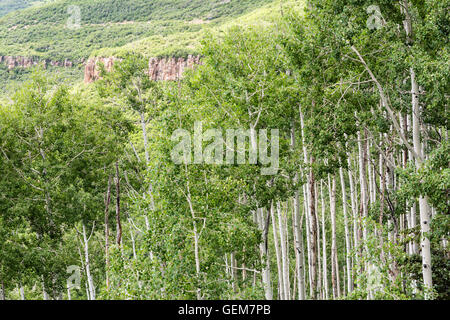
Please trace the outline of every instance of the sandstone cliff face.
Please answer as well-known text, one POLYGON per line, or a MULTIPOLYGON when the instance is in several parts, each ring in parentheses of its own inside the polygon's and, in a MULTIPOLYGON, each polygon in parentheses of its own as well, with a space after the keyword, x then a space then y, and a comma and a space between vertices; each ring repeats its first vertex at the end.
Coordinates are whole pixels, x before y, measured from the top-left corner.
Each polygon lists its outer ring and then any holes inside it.
MULTIPOLYGON (((192 68, 196 65, 201 64, 200 56, 194 56, 190 55, 186 58, 151 58, 149 61, 149 67, 148 72, 151 79, 155 81, 172 81, 180 79, 183 73, 186 69, 192 68)), ((94 58, 88 60, 85 66, 85 72, 84 79, 85 83, 91 83, 99 78, 98 62, 102 62, 105 66, 106 70, 111 71, 115 61, 120 59, 113 57, 108 58, 94 58)))
MULTIPOLYGON (((197 65, 201 64, 201 60, 200 56, 189 55, 187 58, 150 58, 148 66, 148 73, 150 78, 155 81, 174 81, 181 78, 185 70, 193 68, 197 65)), ((67 59, 63 61, 44 60, 34 57, 12 56, 0 56, 0 63, 4 63, 7 67, 9 71, 17 67, 28 68, 41 64, 46 68, 49 66, 62 67, 67 67, 69 68, 84 63, 84 61, 73 62, 67 59)), ((107 71, 111 71, 115 62, 120 59, 113 57, 98 57, 90 59, 85 63, 84 80, 85 83, 90 83, 98 79, 100 71, 98 67, 99 63, 103 63, 107 71)))
POLYGON ((63 61, 44 60, 34 57, 12 56, 0 56, 0 63, 4 63, 7 67, 9 71, 17 67, 28 68, 42 63, 45 69, 48 65, 52 66, 65 67, 73 67, 74 63, 67 59, 63 61))
POLYGON ((155 58, 151 58, 149 62, 149 75, 152 80, 157 81, 172 81, 177 80, 181 78, 183 73, 186 69, 192 68, 196 65, 201 64, 200 56, 196 56, 188 55, 187 59, 183 58, 165 58, 159 59, 155 58))
POLYGON ((98 79, 99 77, 100 70, 98 68, 99 63, 103 63, 105 67, 105 69, 109 72, 111 71, 114 63, 114 61, 118 60, 117 58, 113 57, 106 58, 102 57, 96 57, 98 58, 89 59, 86 63, 85 65, 84 80, 85 83, 90 83, 98 79))

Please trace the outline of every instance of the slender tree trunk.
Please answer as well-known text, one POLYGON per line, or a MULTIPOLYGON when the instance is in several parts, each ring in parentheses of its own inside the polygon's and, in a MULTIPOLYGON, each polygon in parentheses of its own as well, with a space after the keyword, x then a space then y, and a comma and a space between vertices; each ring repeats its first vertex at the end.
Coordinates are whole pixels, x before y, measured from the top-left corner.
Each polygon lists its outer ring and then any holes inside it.
POLYGON ((89 247, 88 242, 89 241, 87 237, 85 225, 84 222, 82 226, 83 234, 82 232, 84 245, 85 261, 85 267, 89 290, 91 300, 95 300, 95 288, 93 280, 90 269, 89 247))
POLYGON ((349 293, 353 291, 352 285, 353 287, 351 268, 352 270, 351 263, 350 255, 351 247, 351 242, 348 225, 347 212, 347 207, 346 188, 342 166, 340 169, 340 175, 342 194, 343 209, 344 221, 345 238, 346 248, 346 264, 347 286, 347 290, 349 293))
MULTIPOLYGON (((431 253, 430 241, 427 235, 430 231, 430 209, 427 198, 424 196, 420 196, 419 199, 420 224, 421 228, 421 242, 422 264, 422 269, 424 285, 427 288, 432 288, 432 276, 431 253)), ((412 103, 413 135, 413 140, 414 152, 417 156, 415 157, 417 170, 422 166, 423 159, 426 159, 420 137, 420 116, 419 93, 419 86, 416 79, 416 74, 414 68, 410 67, 412 103)), ((403 0, 402 10, 405 16, 405 20, 404 25, 407 37, 408 46, 412 45, 412 36, 413 32, 412 23, 412 18, 410 14, 407 0, 403 0)), ((426 298, 430 298, 427 295, 426 298)))
MULTIPOLYGON (((358 212, 357 203, 358 203, 357 199, 356 190, 354 185, 354 181, 351 169, 351 161, 349 153, 347 158, 348 164, 348 173, 350 189, 351 203, 352 212, 353 230, 353 248, 357 248, 359 244, 358 243, 358 212)), ((359 264, 358 263, 358 257, 359 256, 355 255, 355 265, 359 264)))
POLYGON ((298 300, 305 300, 305 290, 304 267, 303 254, 304 250, 303 245, 303 241, 302 224, 300 221, 300 207, 299 192, 300 191, 296 190, 294 196, 294 202, 293 200, 294 208, 293 219, 294 229, 295 253, 297 268, 298 295, 298 300))
MULTIPOLYGON (((360 178, 361 197, 362 215, 363 218, 366 219, 368 215, 368 193, 367 189, 366 166, 366 142, 362 140, 363 138, 358 130, 357 136, 358 135, 359 160, 360 178)), ((367 239, 367 229, 364 222, 363 226, 363 239, 366 247, 367 239)))
POLYGON ((318 268, 317 269, 317 299, 322 299, 322 294, 323 290, 322 285, 322 269, 321 248, 321 235, 320 230, 321 232, 320 223, 320 216, 318 211, 319 205, 319 189, 317 184, 316 182, 315 191, 315 197, 316 219, 317 241, 317 264, 318 268))
MULTIPOLYGON (((423 279, 425 287, 432 288, 431 250, 430 241, 427 235, 430 231, 430 221, 428 199, 424 196, 420 196, 419 199, 420 224, 421 228, 421 241, 422 263, 422 267, 423 279)), ((412 97, 413 115, 413 141, 414 149, 421 159, 424 159, 424 154, 420 138, 420 121, 419 117, 420 113, 419 106, 419 91, 414 70, 411 68, 412 97)), ((416 164, 417 168, 421 168, 421 164, 416 159, 416 164)))
MULTIPOLYGON (((317 222, 315 202, 315 180, 314 175, 312 169, 310 169, 309 182, 309 198, 310 212, 309 210, 310 215, 309 219, 311 228, 311 266, 312 290, 313 296, 312 294, 312 299, 317 299, 317 264, 318 258, 317 235, 317 222)), ((311 163, 313 162, 313 158, 311 158, 311 163)))
POLYGON ((281 246, 282 268, 283 279, 284 289, 284 300, 290 300, 290 286, 289 275, 288 254, 286 245, 287 243, 287 236, 285 232, 285 227, 283 221, 282 211, 281 209, 280 202, 277 202, 277 208, 278 220, 280 239, 281 246))
POLYGON ((109 284, 110 286, 109 279, 109 229, 109 207, 111 199, 111 177, 109 177, 107 191, 105 199, 105 252, 106 274, 106 285, 108 291, 109 289, 109 284))
POLYGON ((329 295, 328 290, 328 274, 327 265, 326 236, 325 215, 325 204, 322 184, 323 186, 323 180, 321 180, 320 189, 321 200, 322 222, 322 261, 323 267, 322 265, 323 277, 324 299, 328 300, 329 295))
POLYGON ((303 205, 305 220, 305 227, 306 233, 307 247, 308 269, 309 293, 309 298, 313 297, 312 289, 311 262, 311 248, 310 243, 311 237, 309 217, 310 218, 309 212, 310 208, 309 209, 308 194, 308 184, 304 184, 303 187, 303 195, 304 205, 303 205))
POLYGON ((116 243, 119 248, 121 248, 122 233, 122 229, 120 213, 120 186, 119 167, 118 162, 117 160, 115 165, 116 175, 115 181, 116 185, 116 235, 116 243))
POLYGON ((273 294, 271 282, 270 262, 268 234, 269 232, 270 216, 269 212, 266 216, 264 208, 261 208, 256 210, 256 217, 258 224, 259 228, 262 233, 262 241, 259 245, 260 249, 261 261, 263 265, 262 272, 262 280, 265 292, 265 296, 266 300, 273 300, 273 294))
POLYGON ((278 285, 279 291, 278 289, 280 301, 281 300, 285 300, 284 287, 284 282, 282 266, 281 257, 278 241, 277 228, 276 218, 274 212, 273 202, 271 203, 270 212, 271 216, 273 233, 274 243, 276 255, 277 266, 278 276, 278 285))
POLYGON ((331 218, 332 240, 331 257, 332 267, 332 277, 333 295, 334 299, 340 298, 339 275, 339 270, 337 254, 337 250, 336 227, 336 183, 334 174, 330 181, 330 175, 329 178, 330 208, 331 218))

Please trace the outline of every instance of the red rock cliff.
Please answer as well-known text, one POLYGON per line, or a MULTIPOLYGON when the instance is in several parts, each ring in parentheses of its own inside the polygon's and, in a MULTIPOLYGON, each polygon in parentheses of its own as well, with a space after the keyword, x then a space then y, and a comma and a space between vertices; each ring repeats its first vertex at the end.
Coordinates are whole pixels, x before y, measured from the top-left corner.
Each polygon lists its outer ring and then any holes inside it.
MULTIPOLYGON (((186 58, 151 58, 149 61, 149 68, 148 72, 151 79, 155 81, 170 81, 181 79, 183 72, 187 69, 192 68, 196 65, 201 64, 200 56, 194 56, 190 55, 186 58)), ((97 58, 89 59, 86 64, 84 78, 85 83, 93 82, 99 78, 99 71, 97 66, 100 61, 105 65, 106 70, 111 71, 114 63, 118 59, 114 57, 108 58, 97 58)))
POLYGON ((119 60, 118 59, 114 57, 106 58, 100 57, 96 57, 98 58, 92 58, 87 61, 85 65, 84 80, 85 83, 89 83, 94 81, 98 79, 99 77, 100 70, 98 69, 98 65, 99 63, 103 63, 107 71, 111 71, 115 60, 119 60))

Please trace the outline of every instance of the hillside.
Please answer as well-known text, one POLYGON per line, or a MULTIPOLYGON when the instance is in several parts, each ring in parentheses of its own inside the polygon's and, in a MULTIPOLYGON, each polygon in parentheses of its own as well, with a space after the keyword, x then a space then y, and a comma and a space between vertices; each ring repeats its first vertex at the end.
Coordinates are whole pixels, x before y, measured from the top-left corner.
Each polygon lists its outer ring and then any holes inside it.
POLYGON ((50 1, 48 0, 0 0, 0 17, 14 11, 26 8, 31 6, 33 5, 40 4, 50 1))
POLYGON ((116 48, 141 39, 151 37, 168 37, 175 34, 189 35, 200 31, 206 25, 216 25, 230 20, 274 1, 270 0, 213 0, 209 1, 197 0, 190 1, 178 0, 126 0, 122 1, 110 0, 79 0, 75 1, 58 0, 53 2, 17 11, 0 18, 0 56, 30 56, 59 61, 69 60, 76 61, 87 58, 93 50, 104 48, 116 48), (68 28, 67 23, 69 18, 68 9, 70 5, 79 6, 81 15, 80 28, 68 28))
MULTIPOLYGON (((0 54, 0 90, 10 87, 0 98, 0 307, 5 300, 126 300, 120 310, 135 311, 137 304, 123 306, 133 300, 152 300, 142 306, 155 315, 154 300, 165 300, 161 311, 171 319, 282 318, 281 311, 302 315, 307 304, 319 314, 343 303, 347 313, 349 300, 382 300, 450 300, 450 236, 449 193, 450 187, 449 98, 450 50, 449 39, 450 0, 390 1, 321 0, 225 1, 152 0, 78 1, 54 0, 11 12, 0 18, 2 50, 0 54), (80 9, 80 28, 65 27, 68 13, 80 9), (334 300, 333 307, 320 308, 321 300, 334 300), (314 305, 293 300, 318 300, 314 305)), ((103 304, 102 316, 114 310, 111 303, 103 304)), ((411 304, 398 306, 413 313, 411 304)))

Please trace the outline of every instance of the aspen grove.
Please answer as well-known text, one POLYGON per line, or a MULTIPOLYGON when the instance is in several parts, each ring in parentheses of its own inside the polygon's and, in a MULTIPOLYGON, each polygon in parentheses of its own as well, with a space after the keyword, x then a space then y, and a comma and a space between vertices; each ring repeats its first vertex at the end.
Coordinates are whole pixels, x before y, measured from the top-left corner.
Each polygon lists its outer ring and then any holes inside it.
POLYGON ((450 159, 448 98, 450 94, 450 0, 316 0, 294 5, 280 1, 276 14, 265 23, 237 25, 207 32, 201 40, 201 64, 185 72, 178 81, 152 81, 148 75, 148 56, 130 50, 115 62, 111 71, 99 64, 100 79, 87 85, 69 86, 40 69, 11 95, 0 100, 0 299, 98 299, 218 299, 319 300, 450 299, 449 207, 450 159), (235 137, 242 150, 235 150, 234 136, 217 147, 208 132, 245 129, 246 135, 235 137), (172 138, 179 129, 194 135, 183 140, 189 146, 180 161, 172 161, 173 151, 181 140, 172 138), (181 161, 206 157, 206 152, 218 159, 242 159, 247 161, 181 161), (277 169, 262 175, 269 163, 277 169))

